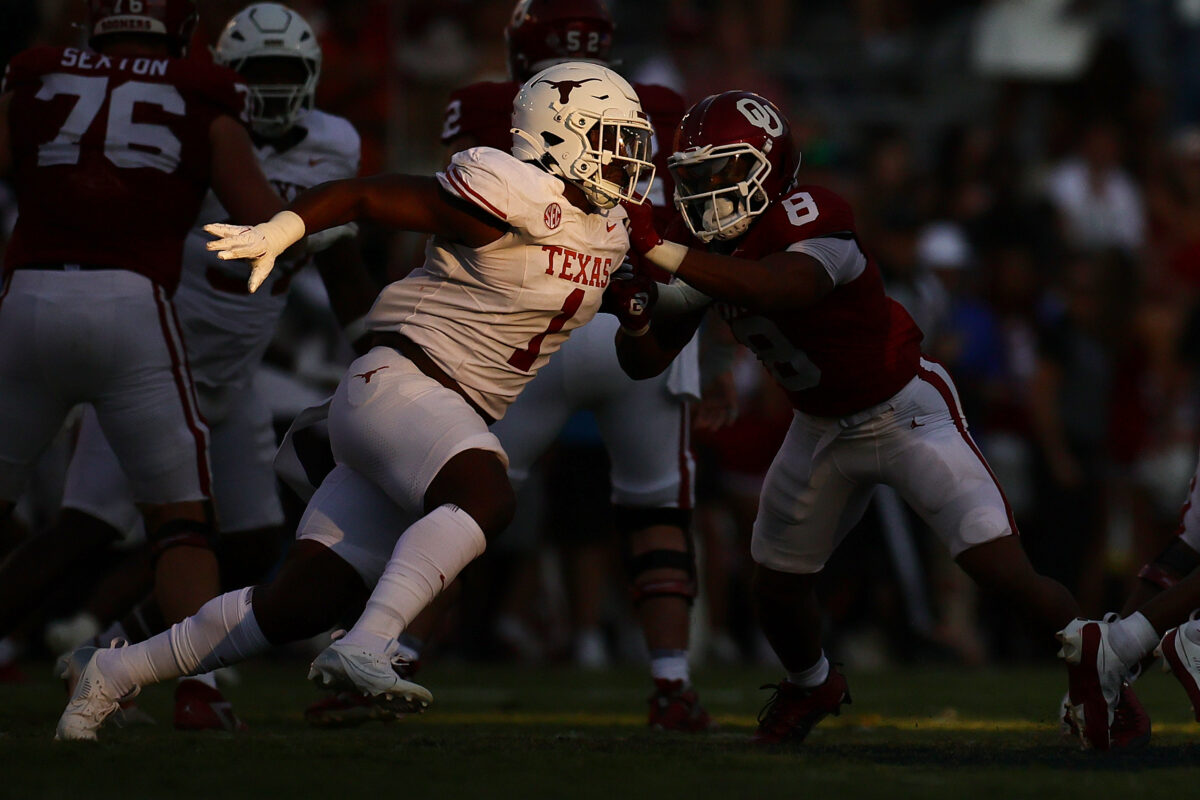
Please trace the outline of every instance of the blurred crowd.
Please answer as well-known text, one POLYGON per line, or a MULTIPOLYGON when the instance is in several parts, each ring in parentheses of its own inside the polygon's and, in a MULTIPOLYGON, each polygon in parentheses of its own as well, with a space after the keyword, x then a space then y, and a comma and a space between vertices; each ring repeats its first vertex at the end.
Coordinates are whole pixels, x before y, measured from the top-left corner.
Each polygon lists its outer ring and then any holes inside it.
MULTIPOLYGON (((1093 618, 1116 604, 1133 574, 1172 536, 1197 456, 1196 369, 1200 344, 1200 3, 1183 0, 878 0, 791 2, 783 0, 611 0, 620 68, 638 82, 668 84, 691 102, 725 89, 753 89, 787 110, 802 153, 801 180, 827 185, 851 199, 863 245, 881 266, 891 294, 908 308, 925 333, 924 348, 954 374, 977 441, 1004 487, 1034 565, 1070 587, 1093 618)), ((441 647, 470 657, 569 658, 594 666, 638 656, 639 636, 628 619, 607 507, 605 455, 586 415, 573 423, 522 498, 520 519, 495 555, 466 572, 457 613, 446 624, 441 647)), ((437 143, 447 96, 457 85, 506 74, 503 36, 513 0, 294 0, 320 34, 325 59, 317 106, 353 120, 363 138, 363 172, 436 170, 446 157, 437 143)), ((1026 638, 971 589, 941 549, 892 495, 884 494, 826 571, 834 655, 866 665, 930 653, 969 663, 1028 656, 1026 638)), ((763 474, 790 421, 790 405, 749 354, 741 354, 732 373, 741 412, 735 425, 694 437, 700 466, 695 530, 704 566, 697 653, 727 662, 765 656, 745 602, 749 531, 763 474)), ((337 379, 344 356, 318 291, 301 282, 270 358, 280 423, 337 379)), ((81 4, 63 0, 2 0, 0 62, 34 42, 77 42, 81 4)), ((369 235, 366 256, 379 276, 403 274, 420 245, 413 237, 369 235)), ((200 2, 205 21, 213 26, 245 3, 200 2)), ((13 207, 0 183, 0 231, 11 230, 13 207)))

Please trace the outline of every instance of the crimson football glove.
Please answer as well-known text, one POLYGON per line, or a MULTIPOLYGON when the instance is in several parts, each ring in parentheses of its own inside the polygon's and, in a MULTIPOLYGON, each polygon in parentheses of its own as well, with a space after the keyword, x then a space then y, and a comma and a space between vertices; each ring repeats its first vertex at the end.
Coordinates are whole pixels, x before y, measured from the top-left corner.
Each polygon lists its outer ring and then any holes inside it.
POLYGON ((672 242, 665 242, 656 227, 653 216, 653 206, 648 202, 637 204, 627 202, 622 204, 626 211, 629 223, 628 233, 632 250, 651 263, 672 273, 676 271, 688 251, 688 247, 672 242))
POLYGON ((649 330, 653 308, 658 299, 658 285, 652 278, 629 271, 621 271, 612 275, 610 282, 603 296, 599 312, 612 314, 618 318, 623 331, 632 336, 642 336, 649 330))
POLYGON ((629 236, 631 248, 640 255, 644 255, 659 245, 663 244, 663 240, 656 228, 653 213, 653 206, 648 202, 637 204, 627 202, 623 204, 629 220, 629 236))

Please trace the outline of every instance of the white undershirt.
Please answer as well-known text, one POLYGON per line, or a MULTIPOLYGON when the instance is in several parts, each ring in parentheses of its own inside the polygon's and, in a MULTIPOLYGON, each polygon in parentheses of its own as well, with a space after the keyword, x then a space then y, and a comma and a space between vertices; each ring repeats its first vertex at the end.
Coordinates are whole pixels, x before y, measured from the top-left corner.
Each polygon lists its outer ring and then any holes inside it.
POLYGON ((851 282, 862 274, 866 266, 866 259, 855 240, 827 237, 802 240, 789 246, 786 251, 802 253, 815 259, 823 266, 836 286, 851 282))

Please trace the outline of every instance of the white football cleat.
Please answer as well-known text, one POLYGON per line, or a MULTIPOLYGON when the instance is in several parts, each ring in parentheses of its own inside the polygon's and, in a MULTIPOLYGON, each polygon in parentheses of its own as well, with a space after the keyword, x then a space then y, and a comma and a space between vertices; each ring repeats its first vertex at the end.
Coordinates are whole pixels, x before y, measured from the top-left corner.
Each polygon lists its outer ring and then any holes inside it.
POLYGON ((101 671, 95 657, 99 648, 86 646, 78 649, 71 654, 67 668, 79 676, 74 692, 57 725, 55 739, 62 741, 96 741, 96 732, 107 717, 119 709, 119 701, 135 696, 141 689, 136 686, 133 691, 123 696, 116 695, 112 690, 107 679, 101 671))
POLYGON ((373 698, 377 703, 393 712, 421 713, 433 702, 432 694, 417 683, 404 679, 397 670, 408 662, 397 654, 398 644, 393 640, 386 653, 379 653, 338 640, 332 643, 313 660, 308 676, 319 688, 340 691, 351 691, 373 698))
POLYGON ((1186 691, 1196 718, 1200 722, 1200 646, 1191 641, 1183 632, 1181 628, 1174 628, 1167 631, 1154 654, 1164 659, 1163 666, 1164 671, 1171 671, 1186 691))
POLYGON ((1058 654, 1066 663, 1068 674, 1068 714, 1083 747, 1107 750, 1111 747, 1110 729, 1121 694, 1128 668, 1116 655, 1108 641, 1108 623, 1094 620, 1076 619, 1056 635, 1062 646, 1058 654))
MULTIPOLYGON (((73 695, 83 671, 86 667, 91 653, 98 649, 89 645, 60 655, 56 661, 53 670, 54 676, 63 679, 68 696, 73 695), (76 654, 86 650, 86 657, 77 657, 76 654)), ((145 711, 141 709, 133 698, 137 692, 119 700, 119 708, 106 719, 108 723, 117 727, 126 727, 157 724, 155 719, 145 711)), ((119 642, 123 645, 123 640, 114 640, 112 645, 117 646, 119 642)))

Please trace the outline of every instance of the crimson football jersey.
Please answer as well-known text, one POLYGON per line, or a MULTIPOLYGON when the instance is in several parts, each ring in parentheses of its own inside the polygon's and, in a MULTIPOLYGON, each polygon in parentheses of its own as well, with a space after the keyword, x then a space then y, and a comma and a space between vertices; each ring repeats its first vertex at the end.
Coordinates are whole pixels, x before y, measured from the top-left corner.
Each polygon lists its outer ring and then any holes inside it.
POLYGON ((210 124, 222 114, 244 121, 248 93, 236 72, 189 58, 109 56, 75 48, 41 47, 23 52, 11 61, 3 88, 14 93, 9 112, 13 162, 12 175, 20 214, 6 255, 5 272, 32 263, 83 263, 132 270, 173 291, 179 279, 184 241, 195 220, 210 181, 210 124))
MULTIPOLYGON (((739 341, 753 351, 788 393, 796 409, 815 416, 843 417, 881 403, 903 388, 916 374, 923 334, 903 307, 886 295, 878 266, 864 249, 865 267, 857 277, 836 287, 811 307, 761 316, 722 302, 716 305, 739 341)), ((739 241, 731 256, 757 260, 806 240, 825 237, 856 238, 852 208, 836 193, 815 185, 801 185, 770 206, 739 241)))
MULTIPOLYGON (((451 94, 445 113, 441 142, 447 146, 463 135, 471 137, 475 145, 491 147, 506 152, 511 152, 513 102, 522 84, 514 81, 501 82, 480 82, 458 89, 451 94)), ((649 118, 654 130, 652 157, 656 172, 651 194, 658 222, 665 225, 674 214, 672 203, 674 182, 666 166, 666 160, 672 151, 675 132, 686 110, 682 97, 667 87, 656 85, 633 84, 643 109, 649 118)))

